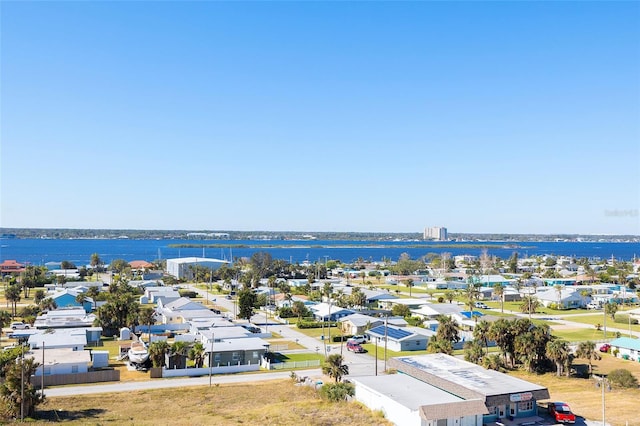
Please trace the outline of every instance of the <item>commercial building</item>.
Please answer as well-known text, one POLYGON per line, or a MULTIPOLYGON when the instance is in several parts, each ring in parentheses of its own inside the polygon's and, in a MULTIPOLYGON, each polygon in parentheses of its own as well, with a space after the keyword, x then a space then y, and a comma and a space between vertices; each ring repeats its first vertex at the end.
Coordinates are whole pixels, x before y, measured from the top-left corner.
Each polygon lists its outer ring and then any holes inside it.
POLYGON ((215 270, 219 268, 223 265, 229 265, 231 262, 224 260, 208 258, 188 257, 184 258, 166 259, 166 269, 167 273, 179 279, 185 279, 190 280, 194 278, 194 272, 196 267, 211 269, 215 270))
POLYGON ((435 426, 479 426, 493 424, 513 424, 532 423, 542 420, 538 415, 536 400, 549 399, 549 394, 547 388, 492 370, 487 370, 479 366, 445 354, 429 354, 423 355, 393 358, 389 360, 390 367, 397 370, 398 374, 394 375, 367 377, 359 377, 351 379, 356 385, 355 398, 371 409, 382 411, 387 419, 398 425, 435 426))
POLYGON ((448 237, 447 232, 447 228, 443 227, 428 227, 424 229, 423 238, 425 240, 447 241, 448 237))

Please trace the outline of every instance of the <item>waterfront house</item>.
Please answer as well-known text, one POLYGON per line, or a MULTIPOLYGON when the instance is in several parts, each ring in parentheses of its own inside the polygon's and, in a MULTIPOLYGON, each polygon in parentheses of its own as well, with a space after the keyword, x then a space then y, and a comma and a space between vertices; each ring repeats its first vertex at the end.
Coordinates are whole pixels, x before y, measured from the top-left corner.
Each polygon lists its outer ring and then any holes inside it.
POLYGON ((0 275, 4 276, 5 275, 17 275, 25 271, 25 265, 17 262, 16 260, 4 260, 0 265, 0 275))

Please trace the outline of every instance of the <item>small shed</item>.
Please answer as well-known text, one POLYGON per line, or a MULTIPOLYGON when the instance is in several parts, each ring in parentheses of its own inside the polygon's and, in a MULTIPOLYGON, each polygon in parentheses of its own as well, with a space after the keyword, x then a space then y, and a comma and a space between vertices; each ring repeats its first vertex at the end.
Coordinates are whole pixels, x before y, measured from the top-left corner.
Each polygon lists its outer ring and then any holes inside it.
POLYGON ((91 355, 92 357, 92 367, 95 369, 107 367, 109 364, 109 352, 107 351, 92 351, 91 355))
POLYGON ((131 340, 131 331, 129 328, 125 327, 124 327, 120 329, 120 335, 119 340, 131 340))

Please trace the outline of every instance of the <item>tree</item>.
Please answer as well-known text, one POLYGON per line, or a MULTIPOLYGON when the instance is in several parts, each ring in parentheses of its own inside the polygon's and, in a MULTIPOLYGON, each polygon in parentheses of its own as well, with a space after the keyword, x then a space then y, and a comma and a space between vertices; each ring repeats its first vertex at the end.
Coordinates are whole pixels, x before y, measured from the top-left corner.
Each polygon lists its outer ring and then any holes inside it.
POLYGON ((455 298, 455 294, 454 291, 450 290, 446 290, 444 294, 445 299, 450 303, 452 303, 453 299, 455 298))
POLYGON ((308 311, 308 310, 302 301, 297 301, 293 303, 291 307, 292 313, 298 317, 298 323, 300 322, 302 317, 307 315, 308 311))
POLYGON ((193 360, 196 368, 202 368, 205 354, 205 350, 204 345, 200 342, 196 342, 189 350, 188 356, 190 360, 193 360))
POLYGON ((41 311, 48 311, 57 309, 57 304, 53 298, 49 297, 48 297, 44 299, 39 303, 39 307, 41 311))
POLYGON ((469 341, 465 342, 464 347, 464 357, 466 361, 474 363, 478 363, 485 356, 484 351, 482 343, 476 339, 469 341))
POLYGON ((605 310, 605 314, 611 316, 612 320, 615 320, 615 313, 616 315, 618 309, 618 305, 614 302, 608 302, 607 304, 606 302, 604 306, 605 310))
POLYGON ((173 364, 180 368, 185 366, 183 361, 188 355, 189 348, 186 342, 182 341, 176 341, 169 347, 169 356, 174 359, 173 364))
POLYGON ((520 306, 520 310, 524 313, 528 313, 530 318, 532 313, 536 313, 538 308, 540 307, 540 303, 538 299, 534 297, 529 295, 530 296, 524 296, 522 300, 523 300, 523 302, 520 306))
POLYGON ((490 323, 485 320, 480 320, 476 325, 473 331, 473 337, 475 341, 481 342, 484 346, 488 355, 488 345, 489 337, 490 323))
POLYGON ((493 290, 493 294, 498 297, 499 297, 501 304, 501 313, 504 313, 504 300, 505 290, 504 286, 500 283, 498 283, 494 286, 493 290))
POLYGON ((122 275, 126 270, 126 269, 130 267, 129 263, 127 262, 123 259, 114 259, 111 264, 111 269, 112 267, 113 271, 120 275, 122 275))
POLYGON ((501 371, 504 367, 504 365, 500 356, 501 355, 495 354, 484 356, 482 364, 484 368, 493 370, 497 371, 501 371))
POLYGON ((430 353, 444 353, 449 355, 453 355, 453 346, 451 342, 443 339, 439 339, 434 334, 430 339, 426 350, 430 353))
POLYGON ((589 374, 592 374, 592 360, 599 360, 602 358, 596 350, 596 346, 594 342, 590 341, 580 342, 576 351, 576 357, 588 360, 589 368, 589 374))
POLYGON ((357 288, 357 287, 353 289, 350 297, 352 305, 361 308, 365 306, 366 304, 367 298, 363 291, 359 288, 357 288))
POLYGON ((75 299, 76 303, 80 304, 83 308, 86 300, 86 295, 83 293, 79 293, 76 297, 75 299))
POLYGON ((560 339, 556 339, 548 342, 546 346, 546 354, 549 359, 556 364, 556 373, 558 377, 561 376, 566 366, 567 362, 570 358, 570 352, 567 341, 560 339))
POLYGON ((148 349, 149 357, 152 361, 153 367, 157 368, 165 366, 165 356, 169 349, 169 344, 165 341, 155 341, 149 345, 148 349))
POLYGON ((609 381, 614 384, 618 385, 625 388, 632 388, 637 389, 638 385, 638 380, 629 370, 623 369, 615 369, 610 372, 608 376, 609 381))
POLYGON ((103 263, 98 253, 93 253, 91 256, 90 260, 90 264, 93 269, 97 272, 99 272, 98 269, 102 264, 103 263))
POLYGON ((45 297, 45 293, 44 290, 40 289, 39 289, 35 291, 34 298, 34 303, 38 305, 45 297))
POLYGON ((17 309, 17 303, 21 300, 21 296, 20 287, 16 284, 9 286, 5 292, 5 297, 7 301, 11 303, 12 313, 12 317, 15 317, 17 309))
POLYGON ((508 357, 512 356, 513 352, 514 338, 512 331, 510 322, 503 318, 501 318, 491 324, 488 335, 490 339, 496 342, 496 344, 500 349, 504 360, 504 364, 507 364, 508 357))
POLYGON ((436 333, 436 338, 443 340, 448 341, 454 344, 460 341, 459 331, 459 327, 457 322, 450 317, 445 315, 438 315, 438 322, 439 324, 436 333))
POLYGON ((414 286, 414 282, 413 279, 410 278, 405 280, 405 284, 409 289, 409 295, 411 298, 412 294, 412 287, 414 286))
POLYGON ((150 306, 146 306, 139 310, 139 323, 147 325, 148 329, 149 343, 151 339, 151 327, 155 322, 155 309, 150 306))
POLYGON ((391 312, 393 316, 407 317, 411 315, 410 308, 406 305, 398 304, 394 304, 392 308, 391 312))
POLYGON ((238 294, 238 308, 239 312, 238 317, 249 320, 253 316, 255 303, 256 305, 257 298, 256 294, 250 289, 245 287, 238 294))
POLYGON ((112 286, 114 290, 108 294, 106 303, 97 309, 97 325, 103 327, 106 335, 111 335, 116 333, 120 328, 125 327, 133 328, 138 323, 139 315, 139 304, 134 289, 126 284, 112 286))
POLYGON ((8 326, 11 322, 12 318, 10 313, 4 310, 0 310, 0 339, 1 341, 2 333, 2 329, 8 326))
POLYGON ((39 365, 33 358, 26 359, 20 358, 15 362, 11 362, 6 365, 4 369, 5 380, 0 387, 0 394, 3 401, 3 411, 6 416, 16 418, 20 416, 23 409, 25 417, 33 417, 35 413, 35 407, 44 401, 44 397, 40 391, 39 393, 31 382, 31 378, 39 365))
POLYGON ((348 365, 343 364, 343 357, 339 354, 332 354, 326 359, 325 363, 322 368, 323 373, 334 379, 336 383, 341 381, 344 376, 349 374, 349 369, 348 365))

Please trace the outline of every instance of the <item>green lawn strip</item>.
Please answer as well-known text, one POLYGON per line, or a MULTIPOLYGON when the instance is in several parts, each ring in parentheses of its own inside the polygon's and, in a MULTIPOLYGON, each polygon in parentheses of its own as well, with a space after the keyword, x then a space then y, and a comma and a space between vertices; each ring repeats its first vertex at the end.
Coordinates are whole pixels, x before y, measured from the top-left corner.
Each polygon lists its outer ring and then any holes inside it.
MULTIPOLYGON (((604 319, 603 315, 580 315, 576 316, 573 316, 569 318, 563 318, 570 321, 586 324, 595 325, 599 324, 602 326, 604 323, 604 319)), ((629 326, 628 319, 628 315, 617 313, 616 318, 625 320, 621 322, 615 322, 609 317, 607 317, 607 326, 620 329, 628 330, 629 326)), ((640 331, 640 325, 636 324, 631 324, 631 329, 634 331, 640 331)))
MULTIPOLYGON (((600 341, 605 340, 604 331, 599 331, 595 329, 572 329, 566 330, 562 329, 558 330, 552 330, 552 334, 557 337, 566 340, 570 342, 591 341, 600 341)), ((606 335, 606 339, 613 339, 617 337, 617 333, 608 331, 606 335)))

